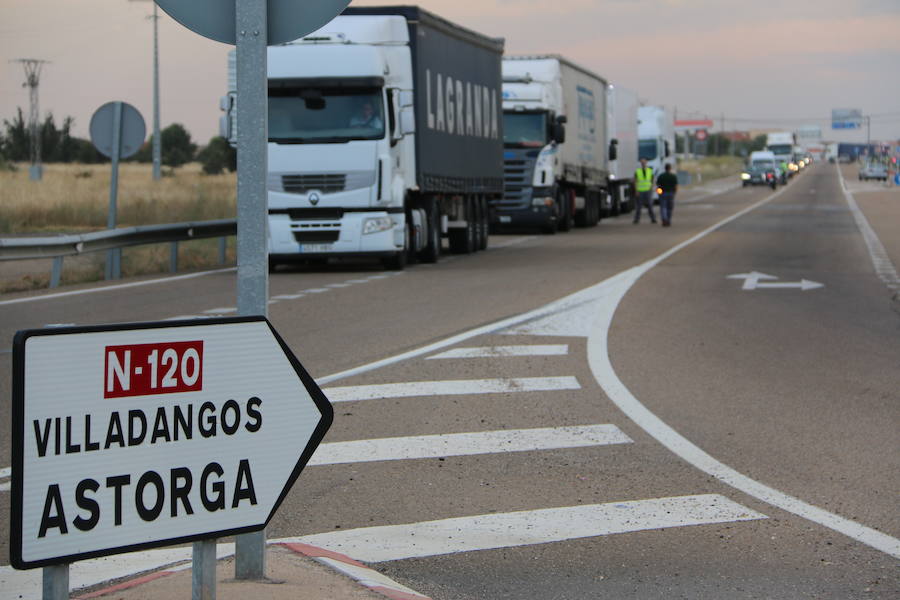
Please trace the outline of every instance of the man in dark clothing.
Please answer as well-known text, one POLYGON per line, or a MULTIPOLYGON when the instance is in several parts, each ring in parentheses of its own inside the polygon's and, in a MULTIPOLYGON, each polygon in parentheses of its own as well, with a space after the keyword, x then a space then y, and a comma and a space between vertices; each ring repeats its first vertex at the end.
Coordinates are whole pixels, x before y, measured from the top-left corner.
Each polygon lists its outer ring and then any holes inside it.
POLYGON ((674 200, 678 185, 677 176, 671 172, 671 164, 666 164, 664 173, 658 176, 657 181, 657 185, 661 190, 659 201, 660 203, 660 214, 662 222, 662 226, 667 227, 671 225, 671 220, 674 207, 674 200))

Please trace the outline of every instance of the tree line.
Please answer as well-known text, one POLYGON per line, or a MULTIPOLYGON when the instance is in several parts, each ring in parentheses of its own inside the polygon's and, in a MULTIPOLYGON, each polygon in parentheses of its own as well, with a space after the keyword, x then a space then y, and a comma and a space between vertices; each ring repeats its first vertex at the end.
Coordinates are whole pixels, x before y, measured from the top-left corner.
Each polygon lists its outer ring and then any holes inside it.
MULTIPOLYGON (((162 164, 173 169, 195 160, 201 163, 205 173, 217 174, 227 170, 236 171, 236 152, 225 139, 218 136, 212 138, 206 146, 199 149, 183 125, 174 123, 160 131, 162 164)), ((51 112, 39 125, 39 131, 42 163, 75 163, 94 164, 108 162, 108 158, 99 153, 90 140, 73 136, 71 132, 75 119, 68 115, 59 126, 51 112)), ((32 142, 29 125, 19 107, 13 119, 4 119, 0 131, 0 162, 30 162, 32 142)), ((133 162, 152 163, 152 134, 136 154, 124 160, 133 162)))

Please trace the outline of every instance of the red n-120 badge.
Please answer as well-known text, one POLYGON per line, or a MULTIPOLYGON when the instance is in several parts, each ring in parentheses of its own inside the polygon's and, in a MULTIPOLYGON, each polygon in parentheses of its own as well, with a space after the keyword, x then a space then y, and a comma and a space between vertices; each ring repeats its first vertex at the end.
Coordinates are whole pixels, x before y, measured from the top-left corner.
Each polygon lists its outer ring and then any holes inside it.
POLYGON ((203 340, 192 341, 110 346, 105 346, 104 391, 104 398, 118 398, 136 396, 198 391, 202 390, 203 354, 203 340))

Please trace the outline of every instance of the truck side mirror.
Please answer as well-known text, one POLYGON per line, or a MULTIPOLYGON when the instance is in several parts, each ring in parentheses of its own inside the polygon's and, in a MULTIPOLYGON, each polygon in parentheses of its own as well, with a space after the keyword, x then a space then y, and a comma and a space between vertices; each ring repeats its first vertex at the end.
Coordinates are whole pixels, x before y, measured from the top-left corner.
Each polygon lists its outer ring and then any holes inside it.
POLYGON ((618 140, 613 138, 610 142, 608 156, 609 154, 609 160, 617 160, 617 150, 618 140))
POLYGON ((404 107, 400 110, 399 118, 400 132, 401 135, 407 135, 414 134, 416 130, 415 121, 415 117, 412 106, 404 107))
POLYGON ((561 144, 565 142, 566 134, 565 126, 561 123, 558 122, 553 125, 552 130, 552 139, 556 142, 561 144))

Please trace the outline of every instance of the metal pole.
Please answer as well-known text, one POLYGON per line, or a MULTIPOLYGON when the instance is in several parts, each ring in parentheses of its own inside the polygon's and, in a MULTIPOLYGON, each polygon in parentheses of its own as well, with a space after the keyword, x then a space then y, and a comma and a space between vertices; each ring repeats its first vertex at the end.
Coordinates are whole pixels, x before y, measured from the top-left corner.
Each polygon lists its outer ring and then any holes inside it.
POLYGON ((42 568, 42 600, 69 600, 69 564, 62 564, 42 568))
MULTIPOLYGON (((236 3, 237 149, 237 306, 239 315, 267 315, 268 285, 266 178, 267 164, 267 0, 245 0, 236 3)), ((265 566, 266 530, 257 532, 236 536, 235 575, 236 579, 264 579, 266 571, 265 566)))
POLYGON ((154 44, 153 69, 154 73, 153 106, 153 126, 152 149, 152 157, 153 167, 152 176, 155 181, 161 179, 161 149, 160 126, 159 89, 159 65, 158 42, 158 23, 159 19, 157 6, 154 1, 153 10, 153 38, 154 44))
POLYGON ((216 600, 216 541, 213 539, 194 542, 192 548, 192 600, 216 600))
MULTIPOLYGON (((117 222, 117 206, 118 174, 121 145, 122 102, 114 102, 113 129, 113 140, 111 158, 111 175, 107 229, 115 229, 117 222)), ((120 249, 111 249, 107 251, 106 271, 105 275, 107 280, 120 278, 120 249)))

